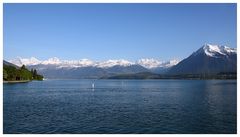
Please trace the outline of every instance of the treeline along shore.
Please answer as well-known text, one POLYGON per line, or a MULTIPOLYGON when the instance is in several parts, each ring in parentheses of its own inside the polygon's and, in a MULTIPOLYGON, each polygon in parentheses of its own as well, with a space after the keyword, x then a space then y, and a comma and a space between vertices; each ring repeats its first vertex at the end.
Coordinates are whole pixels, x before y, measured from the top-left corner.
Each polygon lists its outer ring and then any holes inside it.
POLYGON ((148 72, 143 72, 143 73, 125 74, 121 74, 108 77, 102 77, 102 79, 201 79, 205 80, 210 79, 237 79, 237 73, 235 72, 223 72, 215 74, 178 74, 174 75, 164 74, 156 74, 148 72))
POLYGON ((21 83, 28 82, 34 80, 43 80, 43 76, 38 74, 36 70, 37 69, 33 69, 29 70, 24 66, 26 65, 22 65, 22 67, 18 67, 11 65, 5 65, 4 63, 3 68, 3 82, 6 83, 21 83))

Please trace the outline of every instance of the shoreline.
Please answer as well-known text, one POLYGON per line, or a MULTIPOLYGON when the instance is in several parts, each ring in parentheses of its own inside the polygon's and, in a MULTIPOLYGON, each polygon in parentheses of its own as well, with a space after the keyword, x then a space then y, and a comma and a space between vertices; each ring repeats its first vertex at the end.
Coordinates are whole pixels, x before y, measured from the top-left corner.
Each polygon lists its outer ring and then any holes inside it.
POLYGON ((3 83, 26 83, 32 81, 30 80, 21 80, 17 81, 3 81, 3 83))

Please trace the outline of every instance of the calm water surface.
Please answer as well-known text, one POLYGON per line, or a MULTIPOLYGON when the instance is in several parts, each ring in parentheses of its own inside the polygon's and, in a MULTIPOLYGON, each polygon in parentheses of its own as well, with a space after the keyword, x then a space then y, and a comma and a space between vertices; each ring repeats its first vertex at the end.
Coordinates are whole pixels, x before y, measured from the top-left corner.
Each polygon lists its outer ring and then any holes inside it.
POLYGON ((237 118, 236 114, 237 92, 236 80, 47 80, 45 81, 35 81, 27 83, 9 84, 4 84, 3 95, 3 132, 6 133, 236 133, 237 118), (92 90, 92 83, 95 83, 95 88, 92 90))

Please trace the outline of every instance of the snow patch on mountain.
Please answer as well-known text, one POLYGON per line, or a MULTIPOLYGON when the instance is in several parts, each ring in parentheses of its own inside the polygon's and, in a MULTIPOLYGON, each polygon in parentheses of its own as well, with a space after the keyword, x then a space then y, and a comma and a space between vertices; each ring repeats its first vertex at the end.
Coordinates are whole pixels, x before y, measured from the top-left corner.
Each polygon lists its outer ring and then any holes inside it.
POLYGON ((161 66, 162 62, 152 58, 150 59, 141 59, 136 62, 136 64, 138 64, 146 68, 153 69, 151 68, 155 68, 161 66))
POLYGON ((166 68, 171 67, 175 65, 180 61, 175 59, 174 60, 166 61, 160 61, 152 58, 150 59, 141 59, 136 62, 136 64, 138 64, 146 68, 151 69, 152 69, 160 67, 166 68))
POLYGON ((230 54, 236 54, 237 52, 236 48, 229 48, 231 47, 217 45, 205 44, 203 47, 198 50, 195 54, 196 56, 199 53, 204 53, 208 56, 217 58, 220 56, 218 55, 227 56, 230 54))
POLYGON ((180 61, 181 60, 174 59, 173 60, 167 61, 162 63, 161 67, 163 67, 168 68, 178 64, 180 61))
POLYGON ((61 66, 60 64, 59 68, 65 67, 69 67, 73 68, 82 67, 95 66, 95 62, 91 60, 87 59, 83 59, 79 60, 65 60, 61 61, 61 66))
POLYGON ((58 57, 52 57, 54 58, 49 58, 49 59, 41 62, 41 64, 48 65, 49 64, 53 64, 51 65, 56 64, 54 65, 59 64, 61 63, 60 59, 56 58, 58 57))
POLYGON ((109 60, 101 62, 97 62, 96 65, 97 67, 104 68, 112 67, 117 65, 124 66, 129 66, 135 64, 131 62, 123 59, 119 59, 121 60, 109 60))

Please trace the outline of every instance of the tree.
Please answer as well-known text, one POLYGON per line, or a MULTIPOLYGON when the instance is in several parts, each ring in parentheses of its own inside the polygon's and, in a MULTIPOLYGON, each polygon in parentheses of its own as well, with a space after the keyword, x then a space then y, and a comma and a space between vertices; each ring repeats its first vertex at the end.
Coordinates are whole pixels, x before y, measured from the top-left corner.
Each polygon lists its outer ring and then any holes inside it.
POLYGON ((36 69, 34 69, 33 74, 34 78, 35 77, 37 76, 37 72, 36 69))
POLYGON ((3 79, 6 80, 7 80, 8 76, 7 72, 4 68, 3 71, 3 79))
POLYGON ((26 69, 25 65, 22 65, 21 69, 26 69))

